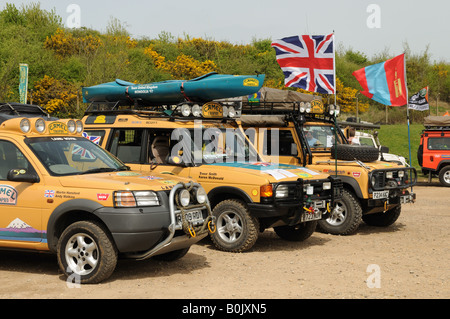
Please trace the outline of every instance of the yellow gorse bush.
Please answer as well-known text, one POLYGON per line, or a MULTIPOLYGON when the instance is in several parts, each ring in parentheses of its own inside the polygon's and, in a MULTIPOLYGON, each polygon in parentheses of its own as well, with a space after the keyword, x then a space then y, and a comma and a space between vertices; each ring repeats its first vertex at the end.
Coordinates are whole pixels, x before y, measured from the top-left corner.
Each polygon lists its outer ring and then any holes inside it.
POLYGON ((62 107, 67 107, 75 102, 77 97, 77 92, 75 87, 67 82, 63 80, 58 80, 52 77, 45 75, 42 79, 38 81, 34 84, 33 95, 33 103, 37 104, 43 107, 47 112, 51 114, 60 111, 62 107))
POLYGON ((80 37, 75 37, 70 33, 66 33, 62 28, 58 28, 56 32, 45 40, 44 45, 45 48, 53 50, 60 58, 70 56, 74 54, 82 54, 87 55, 92 53, 96 51, 99 47, 103 45, 102 41, 98 36, 88 35, 80 37))
POLYGON ((156 68, 161 69, 171 74, 175 78, 193 78, 198 77, 204 74, 217 70, 216 64, 211 60, 206 60, 202 62, 199 61, 190 56, 184 54, 180 54, 174 61, 167 61, 165 57, 159 54, 150 46, 145 49, 144 53, 151 58, 156 68))

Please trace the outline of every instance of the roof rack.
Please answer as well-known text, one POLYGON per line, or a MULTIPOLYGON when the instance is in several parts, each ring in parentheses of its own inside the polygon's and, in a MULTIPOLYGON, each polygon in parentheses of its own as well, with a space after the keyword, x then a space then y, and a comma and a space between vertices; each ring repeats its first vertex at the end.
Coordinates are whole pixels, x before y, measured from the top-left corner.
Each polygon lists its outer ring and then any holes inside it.
POLYGON ((320 100, 312 100, 311 102, 289 101, 290 102, 280 101, 259 101, 255 102, 247 101, 242 101, 242 114, 280 115, 304 116, 309 119, 322 119, 326 118, 330 119, 339 114, 340 112, 339 107, 331 104, 324 106, 320 100))
POLYGON ((184 102, 173 105, 160 105, 124 104, 120 101, 115 102, 99 101, 91 102, 87 108, 84 114, 89 115, 107 114, 111 115, 126 114, 132 114, 145 117, 154 118, 165 118, 173 120, 178 119, 188 120, 203 119, 212 119, 233 120, 236 116, 240 116, 241 105, 241 101, 225 100, 217 100, 204 103, 184 102))
POLYGON ((57 119, 52 117, 39 106, 32 104, 26 104, 14 102, 0 102, 0 123, 13 118, 22 117, 32 118, 33 117, 40 117, 48 120, 52 120, 57 119))

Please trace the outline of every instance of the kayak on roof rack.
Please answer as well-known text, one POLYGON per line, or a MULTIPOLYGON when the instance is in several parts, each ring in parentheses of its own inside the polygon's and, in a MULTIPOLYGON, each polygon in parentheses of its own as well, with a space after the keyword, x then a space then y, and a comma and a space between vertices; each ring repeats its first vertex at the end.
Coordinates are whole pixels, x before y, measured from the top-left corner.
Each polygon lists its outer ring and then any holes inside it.
POLYGON ((105 83, 89 87, 84 87, 82 91, 84 103, 99 101, 108 101, 112 102, 119 101, 123 103, 134 104, 144 103, 148 105, 163 104, 174 104, 185 101, 198 102, 207 102, 217 99, 247 95, 257 92, 262 86, 265 78, 265 74, 251 75, 236 75, 220 74, 212 72, 190 80, 172 80, 143 84, 137 84, 117 79, 113 82, 105 83))

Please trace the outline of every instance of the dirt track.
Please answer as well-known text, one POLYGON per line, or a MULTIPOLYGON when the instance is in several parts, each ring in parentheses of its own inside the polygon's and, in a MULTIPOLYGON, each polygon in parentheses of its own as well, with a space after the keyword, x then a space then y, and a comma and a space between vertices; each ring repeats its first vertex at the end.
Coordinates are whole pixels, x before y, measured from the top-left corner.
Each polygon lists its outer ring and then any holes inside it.
POLYGON ((415 204, 405 205, 398 221, 388 228, 377 228, 362 224, 356 234, 351 236, 335 236, 316 232, 307 241, 300 243, 287 242, 278 238, 273 231, 264 231, 251 251, 239 254, 224 253, 214 249, 208 239, 193 247, 185 257, 172 263, 153 260, 139 261, 121 260, 111 278, 102 284, 70 288, 59 271, 55 257, 51 255, 0 251, 0 298, 157 298, 198 299, 220 298, 232 299, 261 298, 265 299, 278 298, 333 298, 450 298, 449 244, 450 238, 450 190, 434 183, 429 186, 416 186, 414 190, 418 198, 415 204))

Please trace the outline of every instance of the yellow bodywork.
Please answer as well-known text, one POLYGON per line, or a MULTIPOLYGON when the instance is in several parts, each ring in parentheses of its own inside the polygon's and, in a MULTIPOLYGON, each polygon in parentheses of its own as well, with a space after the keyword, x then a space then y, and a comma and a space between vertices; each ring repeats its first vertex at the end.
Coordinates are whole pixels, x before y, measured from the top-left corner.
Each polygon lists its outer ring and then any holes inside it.
MULTIPOLYGON (((106 207, 113 207, 113 192, 118 191, 127 191, 145 190, 157 191, 170 189, 179 182, 188 182, 189 180, 180 178, 176 176, 149 174, 149 172, 123 171, 81 175, 59 176, 52 176, 24 140, 39 137, 50 137, 54 139, 60 139, 74 137, 82 137, 81 132, 70 133, 68 129, 68 120, 46 122, 46 127, 44 131, 38 132, 35 126, 37 119, 29 119, 30 129, 26 134, 19 127, 22 117, 3 122, 0 126, 0 141, 12 143, 25 157, 39 177, 39 181, 34 183, 26 182, 12 181, 5 178, 0 178, 0 247, 48 250, 46 238, 47 225, 51 214, 60 204, 72 199, 84 199, 96 202, 106 207)), ((17 169, 15 174, 26 174, 25 169, 17 169)), ((7 161, 6 157, 0 153, 0 161, 7 161)), ((75 167, 78 163, 68 163, 75 167)), ((64 152, 70 152, 70 148, 64 152)))

